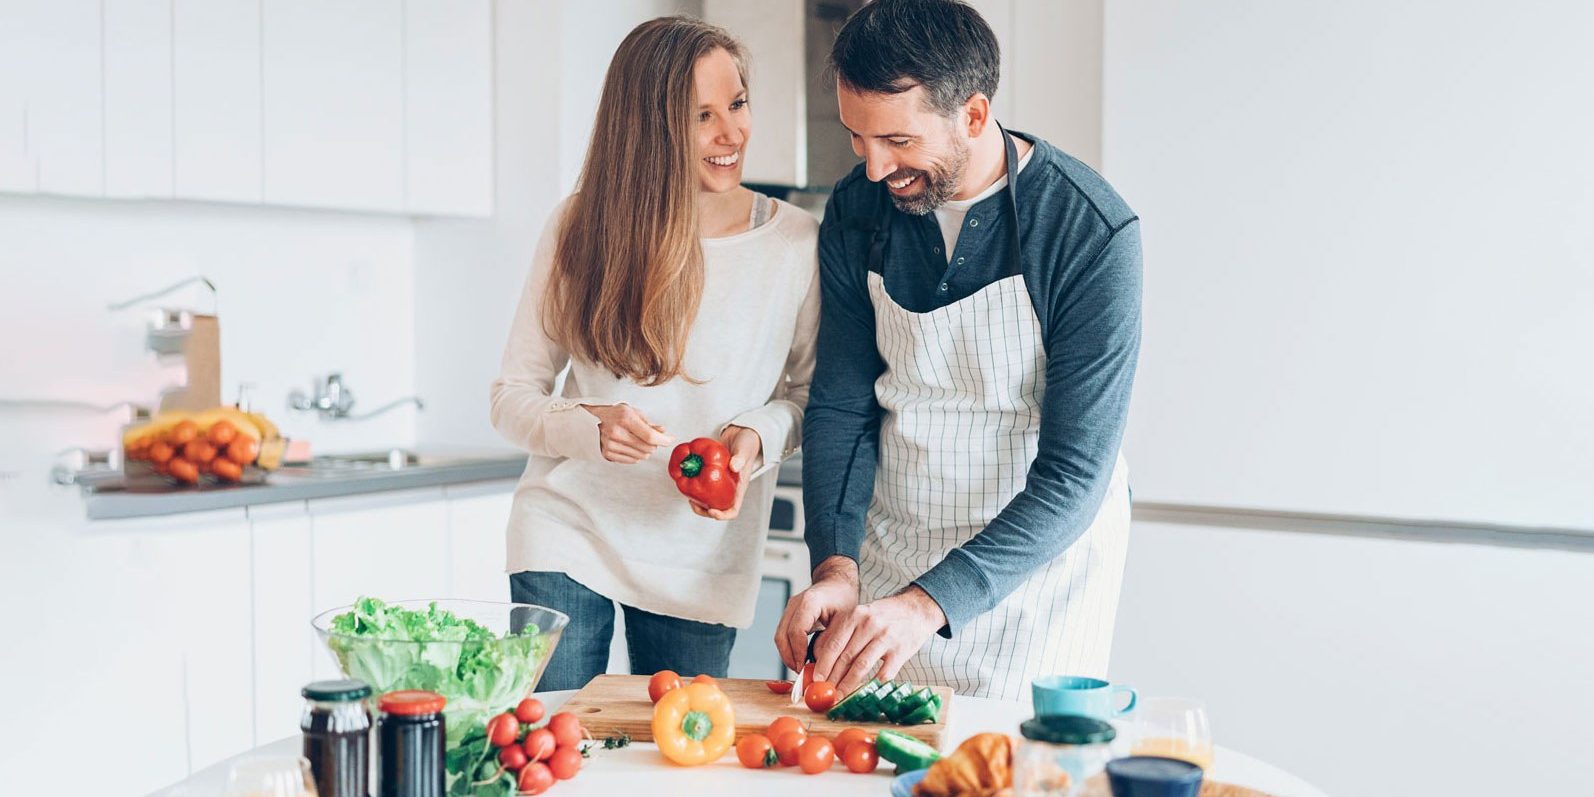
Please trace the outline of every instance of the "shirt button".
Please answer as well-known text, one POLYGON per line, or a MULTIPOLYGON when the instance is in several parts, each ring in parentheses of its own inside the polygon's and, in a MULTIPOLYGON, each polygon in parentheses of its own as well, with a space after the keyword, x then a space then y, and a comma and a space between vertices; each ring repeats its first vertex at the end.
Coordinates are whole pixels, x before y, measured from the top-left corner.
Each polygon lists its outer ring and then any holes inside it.
POLYGON ((957 257, 955 263, 958 265, 962 265, 965 261, 965 257, 957 257))
POLYGON ((947 292, 949 288, 948 283, 942 282, 939 286, 939 292, 947 292))
POLYGON ((934 246, 932 251, 936 254, 940 254, 942 249, 938 246, 934 246))
POLYGON ((979 223, 978 217, 969 219, 969 226, 972 228, 977 227, 979 223))

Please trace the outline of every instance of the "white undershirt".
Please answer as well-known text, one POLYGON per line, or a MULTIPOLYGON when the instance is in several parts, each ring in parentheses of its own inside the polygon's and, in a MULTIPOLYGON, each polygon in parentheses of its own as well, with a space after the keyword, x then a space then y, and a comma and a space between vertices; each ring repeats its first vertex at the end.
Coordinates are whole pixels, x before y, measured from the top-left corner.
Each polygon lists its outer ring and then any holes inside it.
MULTIPOLYGON (((1002 175, 992 184, 975 197, 964 200, 949 200, 933 211, 942 234, 946 259, 950 262, 961 229, 968 210, 976 204, 1004 189, 1007 184, 1005 167, 1002 175)), ((1036 150, 1032 145, 1020 160, 1016 171, 1022 172, 1036 150)))

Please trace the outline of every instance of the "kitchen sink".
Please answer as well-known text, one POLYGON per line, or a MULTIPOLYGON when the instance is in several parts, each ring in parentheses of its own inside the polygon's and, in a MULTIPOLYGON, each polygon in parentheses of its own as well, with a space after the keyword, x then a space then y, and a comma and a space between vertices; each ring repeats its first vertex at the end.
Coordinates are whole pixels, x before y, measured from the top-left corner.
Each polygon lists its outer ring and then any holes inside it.
POLYGON ((271 473, 273 477, 302 478, 343 478, 368 474, 376 474, 411 469, 437 468, 470 463, 479 460, 474 457, 422 456, 411 450, 396 448, 382 451, 321 455, 316 456, 308 463, 286 464, 271 473))

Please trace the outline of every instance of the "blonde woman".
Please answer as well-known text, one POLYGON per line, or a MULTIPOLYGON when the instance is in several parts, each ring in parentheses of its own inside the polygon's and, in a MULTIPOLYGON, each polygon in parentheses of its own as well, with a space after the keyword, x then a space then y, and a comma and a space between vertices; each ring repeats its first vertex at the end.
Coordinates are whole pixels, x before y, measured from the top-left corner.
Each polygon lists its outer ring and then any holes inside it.
POLYGON ((632 672, 725 675, 736 628, 751 624, 777 462, 797 449, 813 361, 818 317, 817 222, 801 210, 741 187, 741 166, 751 131, 746 62, 741 46, 723 30, 690 18, 670 17, 642 23, 622 41, 608 70, 579 187, 555 212, 542 236, 492 392, 491 420, 500 433, 532 454, 515 495, 507 543, 512 598, 561 610, 573 618, 542 680, 542 689, 575 689, 606 669, 617 602, 623 611, 632 672), (721 513, 680 495, 666 471, 672 445, 705 435, 726 443, 742 487, 735 506, 721 513), (562 391, 555 394, 556 377, 569 365, 562 391))

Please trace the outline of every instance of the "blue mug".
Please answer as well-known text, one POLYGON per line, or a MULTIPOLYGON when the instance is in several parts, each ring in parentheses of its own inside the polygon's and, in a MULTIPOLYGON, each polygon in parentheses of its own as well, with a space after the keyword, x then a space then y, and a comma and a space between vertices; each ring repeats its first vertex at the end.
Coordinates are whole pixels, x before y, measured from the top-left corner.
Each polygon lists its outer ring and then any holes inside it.
POLYGON ((1039 716, 1056 715, 1076 715, 1108 720, 1122 716, 1133 710, 1139 695, 1134 688, 1124 685, 1115 685, 1105 680, 1079 676, 1053 675, 1037 678, 1032 683, 1032 694, 1035 714, 1039 716), (1120 695, 1128 693, 1128 702, 1121 708, 1116 707, 1120 695))

